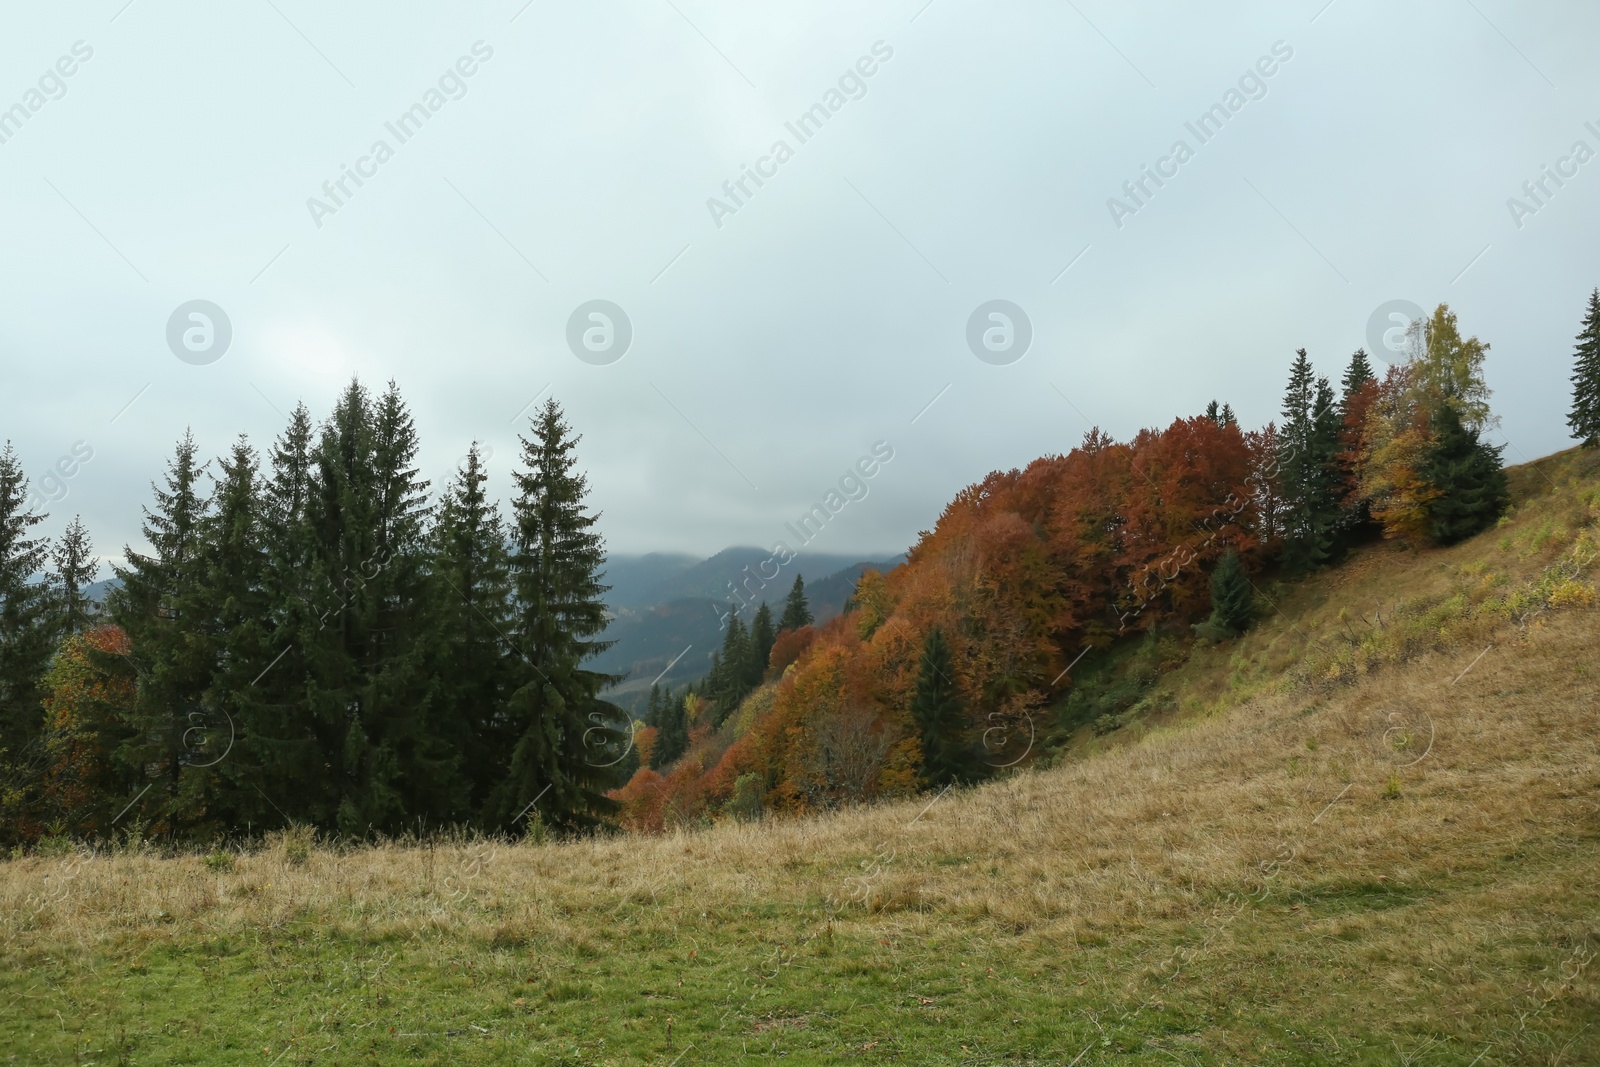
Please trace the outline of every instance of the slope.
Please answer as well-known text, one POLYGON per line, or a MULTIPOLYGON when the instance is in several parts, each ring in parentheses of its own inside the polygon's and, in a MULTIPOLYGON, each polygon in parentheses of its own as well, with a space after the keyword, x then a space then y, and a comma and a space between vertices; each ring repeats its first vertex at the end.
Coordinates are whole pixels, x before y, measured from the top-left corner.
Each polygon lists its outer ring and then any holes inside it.
POLYGON ((1514 472, 1518 507, 1500 528, 1451 549, 1415 554, 1380 545, 1297 586, 1261 590, 1277 606, 1245 640, 1174 656, 1145 689, 1140 711, 1104 732, 1077 729, 1052 767, 941 795, 815 816, 575 843, 401 842, 335 852, 283 836, 262 852, 161 858, 131 842, 116 854, 17 858, 0 869, 0 1045, 27 1062, 491 1063, 1452 1064, 1599 1063, 1600 839, 1600 614, 1587 576, 1600 504, 1592 456, 1566 454, 1514 472))

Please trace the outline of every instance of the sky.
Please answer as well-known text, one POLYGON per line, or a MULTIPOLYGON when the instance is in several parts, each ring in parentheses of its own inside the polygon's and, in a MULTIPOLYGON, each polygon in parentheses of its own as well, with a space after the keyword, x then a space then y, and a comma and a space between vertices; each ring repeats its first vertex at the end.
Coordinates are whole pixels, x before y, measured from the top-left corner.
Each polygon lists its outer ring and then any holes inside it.
POLYGON ((1510 464, 1565 448, 1573 338, 1600 272, 1599 6, 1486 0, 1180 3, 781 0, 738 7, 701 0, 389 2, 69 0, 4 8, 0 77, 0 436, 14 443, 57 532, 80 513, 104 557, 140 544, 140 506, 186 427, 209 457, 243 434, 264 449, 300 400, 320 419, 348 380, 398 383, 418 422, 424 474, 440 488, 475 439, 489 452, 493 490, 508 498, 518 436, 536 399, 555 396, 583 438, 578 454, 612 551, 712 553, 731 544, 769 546, 867 457, 882 456, 812 547, 877 559, 906 549, 964 484, 1074 447, 1092 425, 1122 439, 1226 400, 1248 428, 1275 419, 1296 348, 1335 382, 1357 346, 1376 351, 1394 308, 1453 307, 1464 332, 1491 343, 1487 376, 1510 464))

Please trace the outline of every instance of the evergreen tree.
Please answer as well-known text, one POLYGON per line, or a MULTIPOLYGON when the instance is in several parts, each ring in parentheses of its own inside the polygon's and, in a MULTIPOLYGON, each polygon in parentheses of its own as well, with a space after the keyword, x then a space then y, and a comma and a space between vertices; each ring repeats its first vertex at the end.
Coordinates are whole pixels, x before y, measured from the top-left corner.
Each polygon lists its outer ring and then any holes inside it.
POLYGON ((310 510, 315 487, 315 429, 305 405, 298 404, 270 452, 270 472, 261 487, 260 528, 262 543, 260 594, 265 609, 261 623, 264 645, 253 657, 240 649, 240 663, 248 662, 249 684, 235 693, 237 740, 226 767, 239 788, 234 816, 253 826, 278 826, 290 819, 331 827, 338 804, 336 785, 327 768, 332 765, 331 732, 315 721, 311 710, 312 656, 321 650, 321 631, 331 622, 337 626, 332 598, 318 600, 313 586, 317 555, 310 510))
POLYGON ((42 723, 40 680, 51 655, 52 647, 48 589, 37 580, 48 559, 48 542, 29 533, 47 517, 28 510, 29 481, 10 442, 0 452, 0 748, 19 760, 38 737, 42 723))
POLYGON ((118 753, 118 760, 130 780, 145 776, 155 786, 141 802, 141 813, 161 832, 173 831, 190 815, 179 787, 185 764, 185 738, 211 677, 210 646, 204 631, 202 530, 207 510, 198 482, 202 471, 192 434, 187 432, 178 443, 164 479, 165 488, 152 484, 156 506, 146 509, 142 531, 151 553, 147 555, 128 546, 123 550, 126 566, 113 568, 120 584, 107 600, 111 619, 125 630, 131 646, 130 659, 138 675, 137 693, 130 715, 132 735, 118 753))
POLYGON ((1350 363, 1341 379, 1342 391, 1340 403, 1340 415, 1347 413, 1352 399, 1368 383, 1376 380, 1364 349, 1358 348, 1352 355, 1350 363))
POLYGON ((786 600, 785 608, 778 625, 779 631, 793 631, 811 624, 814 620, 804 593, 803 577, 797 574, 786 600))
POLYGON ((1306 570, 1329 562, 1336 553, 1342 516, 1340 475, 1336 459, 1340 450, 1340 419, 1327 378, 1315 378, 1305 349, 1297 351, 1283 405, 1284 423, 1280 432, 1278 473, 1285 510, 1285 562, 1291 570, 1306 570))
POLYGON ((522 439, 524 468, 514 475, 519 494, 513 504, 515 549, 510 563, 518 601, 514 638, 522 654, 506 713, 517 737, 507 778, 496 790, 493 807, 497 817, 508 824, 535 801, 543 821, 568 830, 593 826, 617 807, 603 792, 620 783, 605 754, 620 745, 619 710, 599 699, 599 690, 620 679, 583 668, 582 664, 610 645, 597 639, 607 622, 599 573, 605 560, 602 538, 592 529, 597 519, 585 509, 586 478, 575 471, 577 437, 572 434, 556 402, 549 399, 533 420, 532 437, 522 439))
POLYGON ((434 806, 426 809, 436 819, 451 819, 482 811, 494 787, 509 773, 509 756, 517 740, 502 712, 512 678, 515 652, 504 640, 514 627, 506 531, 499 509, 485 495, 487 475, 475 442, 445 495, 432 536, 433 592, 425 647, 429 743, 460 757, 441 760, 434 769, 434 806))
POLYGON ((662 693, 658 683, 652 683, 648 699, 647 710, 644 721, 647 726, 659 727, 661 723, 662 709, 662 693))
POLYGON ((1254 617, 1253 589, 1244 571, 1237 551, 1230 548, 1221 558, 1210 579, 1212 610, 1209 619, 1195 627, 1196 632, 1213 640, 1224 640, 1238 635, 1248 628, 1254 617))
POLYGON ((1509 502, 1507 479, 1501 464, 1502 446, 1491 446, 1481 441, 1477 433, 1467 427, 1453 405, 1443 404, 1434 413, 1431 421, 1434 441, 1425 454, 1422 469, 1423 478, 1438 492, 1427 506, 1430 535, 1443 545, 1454 544, 1492 525, 1504 511, 1509 502))
POLYGON ((235 754, 242 712, 241 699, 255 676, 265 652, 267 604, 261 589, 263 555, 257 454, 242 434, 218 465, 219 469, 199 533, 195 606, 187 636, 196 643, 197 669, 207 672, 207 687, 187 715, 179 761, 187 768, 181 783, 179 808, 186 823, 197 830, 202 825, 214 832, 228 829, 219 819, 235 822, 255 808, 255 798, 235 754))
POLYGON ((1229 404, 1223 404, 1219 410, 1218 402, 1213 399, 1208 403, 1205 413, 1205 417, 1220 427, 1236 424, 1236 418, 1229 404))
POLYGON ((53 549, 54 570, 50 576, 57 617, 57 633, 63 635, 82 634, 92 625, 95 607, 86 589, 95 579, 100 566, 93 556, 92 543, 79 515, 75 517, 53 549))
POLYGON ((1572 435, 1588 448, 1600 446, 1600 287, 1592 292, 1577 343, 1572 383, 1573 405, 1567 421, 1572 435))
POLYGON ((682 756, 688 747, 687 703, 688 691, 674 699, 668 691, 661 707, 657 738, 651 753, 650 767, 657 770, 666 767, 682 756))
POLYGON ((910 713, 919 730, 923 757, 922 776, 931 786, 942 786, 969 779, 972 773, 963 702, 955 684, 954 659, 941 629, 935 625, 929 632, 925 640, 917 683, 911 700, 910 713))
POLYGON ((775 634, 771 609, 764 600, 756 611, 750 630, 750 668, 747 678, 748 688, 753 688, 761 683, 766 673, 772 648, 775 642, 775 634))
POLYGON ((729 614, 721 655, 715 659, 712 674, 707 677, 711 687, 711 697, 716 703, 712 725, 714 729, 719 728, 738 705, 748 690, 746 681, 752 656, 750 635, 736 611, 729 614))

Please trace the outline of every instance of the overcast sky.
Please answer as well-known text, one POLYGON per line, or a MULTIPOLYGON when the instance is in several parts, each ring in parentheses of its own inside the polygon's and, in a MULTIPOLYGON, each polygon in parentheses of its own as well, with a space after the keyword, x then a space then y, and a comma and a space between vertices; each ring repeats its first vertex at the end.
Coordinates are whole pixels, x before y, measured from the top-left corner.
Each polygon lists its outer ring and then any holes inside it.
POLYGON ((682 0, 312 4, 306 0, 98 0, 5 6, 0 61, 0 148, 0 347, 6 436, 36 476, 76 449, 94 454, 52 489, 50 532, 80 512, 106 556, 138 538, 139 505, 186 425, 211 456, 242 432, 266 446, 298 399, 321 418, 346 380, 398 381, 420 424, 425 472, 439 486, 475 438, 492 448, 495 488, 506 494, 520 416, 546 390, 566 406, 612 550, 713 552, 730 544, 768 545, 880 440, 894 455, 813 544, 818 551, 879 555, 903 550, 965 483, 1075 445, 1092 423, 1121 438, 1225 399, 1248 427, 1274 419, 1295 348, 1335 381, 1384 303, 1455 307, 1464 330, 1493 344, 1487 368, 1511 463, 1564 448, 1572 338, 1600 268, 1600 160, 1572 150, 1600 151, 1599 7, 1591 4, 1345 0, 1263 4, 982 3, 975 0, 729 4, 682 0), (201 332, 169 345, 169 318, 194 299, 214 302, 232 327, 225 352, 201 332), (568 319, 593 299, 621 307, 633 336, 618 360, 621 322, 583 319, 597 352, 569 347, 568 319), (978 358, 967 340, 973 311, 995 299, 1020 307, 1033 336, 1013 314, 978 358), (788 128, 818 103, 821 129, 788 128), (413 128, 388 128, 419 103, 413 128), (1216 103, 1213 127, 1190 129, 1216 103))

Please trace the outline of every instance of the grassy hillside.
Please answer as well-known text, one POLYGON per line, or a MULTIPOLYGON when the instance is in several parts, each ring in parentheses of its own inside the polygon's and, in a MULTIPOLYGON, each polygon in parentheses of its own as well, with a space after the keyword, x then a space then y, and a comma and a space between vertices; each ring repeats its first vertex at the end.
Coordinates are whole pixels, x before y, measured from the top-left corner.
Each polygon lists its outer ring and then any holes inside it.
POLYGON ((1595 457, 1568 453, 1513 471, 1518 507, 1499 528, 1453 549, 1415 553, 1380 544, 1301 585, 1261 590, 1277 606, 1244 640, 1213 648, 1157 639, 1104 665, 1054 741, 1053 766, 960 792, 801 820, 722 824, 704 832, 562 844, 444 843, 327 851, 286 836, 254 854, 162 857, 131 843, 112 855, 71 852, 0 863, 0 1063, 475 1063, 1452 1064, 1600 1064, 1600 622, 1590 573, 1600 496, 1595 457))

